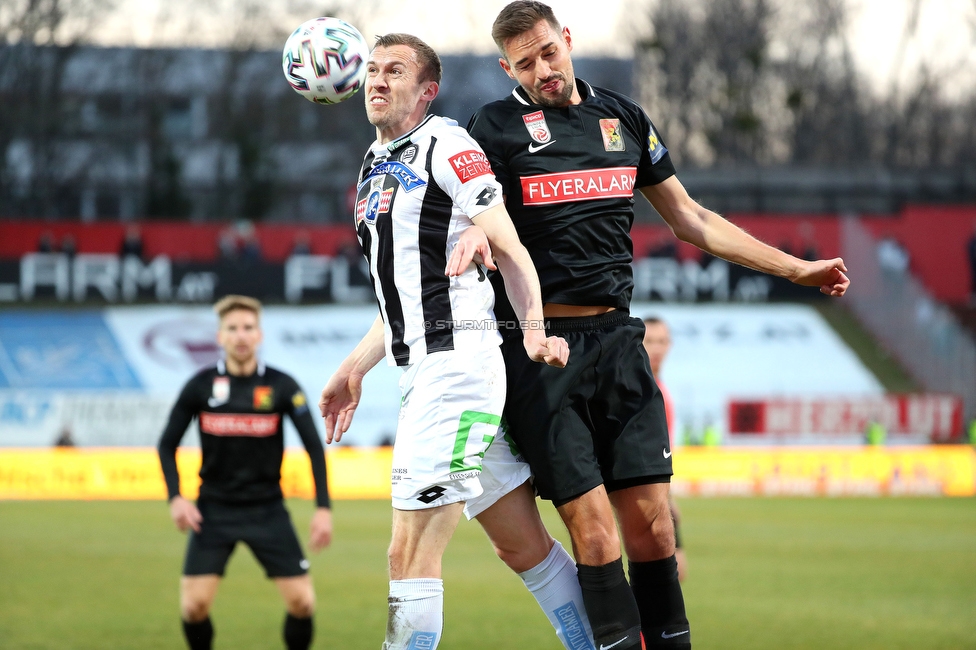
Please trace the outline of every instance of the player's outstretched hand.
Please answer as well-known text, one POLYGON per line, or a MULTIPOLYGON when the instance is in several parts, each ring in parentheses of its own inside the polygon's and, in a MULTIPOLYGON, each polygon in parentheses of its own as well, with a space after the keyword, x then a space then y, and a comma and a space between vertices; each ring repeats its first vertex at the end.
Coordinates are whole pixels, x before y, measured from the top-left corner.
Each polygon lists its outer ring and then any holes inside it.
POLYGON ((332 538, 332 524, 331 509, 319 507, 316 510, 311 522, 310 544, 309 545, 311 550, 316 553, 330 545, 332 538))
POLYGON ((170 511, 171 517, 179 530, 185 533, 189 528, 198 533, 201 529, 200 525, 203 520, 201 513, 195 504, 178 495, 170 501, 170 511))
POLYGON ((471 226, 464 230, 452 252, 445 270, 445 274, 450 277, 460 276, 472 262, 483 264, 490 270, 496 270, 497 268, 493 261, 490 245, 483 229, 477 226, 471 226))
POLYGON ((835 258, 830 260, 819 260, 811 262, 804 262, 798 274, 791 280, 795 283, 805 286, 819 286, 821 293, 830 296, 839 297, 844 295, 851 282, 846 274, 847 270, 846 266, 841 258, 835 258))
POLYGON ((569 354, 568 344, 563 338, 555 336, 546 337, 541 333, 534 337, 530 330, 525 336, 523 341, 528 355, 533 361, 546 363, 548 365, 560 368, 564 368, 568 362, 569 354))
POLYGON ((362 376, 347 371, 341 368, 332 376, 322 391, 319 406, 321 415, 325 421, 326 429, 326 443, 337 442, 341 440, 343 434, 348 430, 361 397, 362 391, 362 376))

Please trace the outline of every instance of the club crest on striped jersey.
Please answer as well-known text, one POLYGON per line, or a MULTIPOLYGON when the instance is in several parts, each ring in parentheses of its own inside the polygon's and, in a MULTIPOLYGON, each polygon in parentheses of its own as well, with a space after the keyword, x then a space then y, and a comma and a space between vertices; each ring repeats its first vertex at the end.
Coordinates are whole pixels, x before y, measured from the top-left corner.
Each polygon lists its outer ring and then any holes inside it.
POLYGON ((394 188, 390 188, 383 190, 380 186, 371 191, 367 197, 357 202, 357 225, 364 220, 369 224, 373 224, 379 214, 385 213, 389 212, 394 193, 394 188))
POLYGON ((400 161, 407 165, 415 161, 419 148, 416 144, 410 144, 409 146, 405 147, 398 157, 400 161))
POLYGON ((536 142, 540 144, 544 144, 550 141, 552 136, 546 121, 543 111, 540 110, 529 114, 523 115, 523 120, 530 137, 536 142))

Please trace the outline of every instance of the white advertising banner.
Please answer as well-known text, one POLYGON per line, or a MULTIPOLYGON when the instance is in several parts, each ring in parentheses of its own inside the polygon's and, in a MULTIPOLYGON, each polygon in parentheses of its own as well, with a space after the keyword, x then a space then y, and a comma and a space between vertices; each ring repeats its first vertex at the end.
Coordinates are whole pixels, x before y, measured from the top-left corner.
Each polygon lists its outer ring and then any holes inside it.
POLYGON ((675 407, 678 431, 689 429, 698 432, 710 425, 725 434, 727 405, 731 399, 768 398, 775 396, 844 397, 882 395, 884 388, 813 307, 791 304, 754 305, 633 303, 632 312, 635 317, 658 316, 669 324, 673 347, 662 367, 661 378, 670 391, 675 407))
MULTIPOLYGON (((182 387, 195 371, 216 361, 222 353, 216 342, 217 318, 209 307, 138 306, 105 309, 105 319, 132 367, 147 392, 174 400, 182 387)), ((308 395, 310 403, 317 404, 319 394, 326 381, 369 329, 378 313, 376 306, 348 306, 324 305, 299 307, 271 306, 265 308, 262 318, 264 338, 259 355, 268 364, 292 375, 308 395)), ((373 445, 394 436, 399 405, 398 383, 401 371, 382 362, 365 378, 362 398, 347 440, 352 445, 373 445)), ((289 424, 286 428, 286 443, 299 446, 300 442, 289 424)), ((316 418, 323 433, 324 429, 320 418, 316 418)))
MULTIPOLYGON (((78 315, 71 312, 19 313, 0 329, 0 351, 5 351, 7 386, 0 382, 0 445, 50 445, 67 423, 77 443, 85 445, 155 445, 176 394, 193 373, 220 358, 215 338, 217 319, 209 307, 129 306, 78 315), (77 376, 92 379, 68 384, 64 378, 77 376), (51 377, 31 371, 34 367, 48 370, 51 377)), ((713 427, 723 434, 729 400, 769 399, 775 397, 832 398, 882 395, 882 387, 812 307, 793 305, 759 305, 634 303, 634 316, 658 315, 670 325, 673 347, 660 375, 673 397, 679 433, 713 427)), ((325 382, 368 330, 377 314, 376 306, 321 306, 268 306, 263 317, 264 340, 260 354, 267 363, 294 376, 314 405, 325 382)), ((401 371, 382 362, 366 376, 362 400, 345 443, 370 446, 392 439, 396 429, 401 371)), ((289 423, 286 432, 288 445, 300 444, 289 423)), ((193 444, 196 426, 184 441, 193 444)))

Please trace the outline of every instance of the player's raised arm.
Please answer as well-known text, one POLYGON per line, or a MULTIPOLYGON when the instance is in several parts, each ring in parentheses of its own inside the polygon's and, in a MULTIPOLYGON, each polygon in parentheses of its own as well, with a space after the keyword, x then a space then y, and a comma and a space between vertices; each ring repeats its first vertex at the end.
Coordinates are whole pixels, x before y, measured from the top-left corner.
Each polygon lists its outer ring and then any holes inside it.
POLYGON ((701 206, 690 197, 684 187, 674 175, 659 184, 643 187, 641 191, 663 218, 678 238, 718 257, 766 273, 787 279, 802 286, 819 286, 822 293, 832 296, 843 296, 851 282, 846 275, 847 268, 841 258, 810 262, 797 258, 760 241, 716 213, 701 206))
POLYGON ((370 329, 353 351, 341 364, 322 390, 319 407, 326 426, 326 442, 339 441, 350 425, 362 394, 362 380, 366 373, 384 357, 384 327, 382 318, 378 315, 370 329))
POLYGON ((530 255, 519 240, 517 233, 503 204, 499 204, 481 213, 473 219, 474 224, 483 229, 494 251, 495 261, 505 280, 507 294, 517 315, 522 322, 523 342, 530 359, 563 368, 568 361, 569 350, 565 340, 560 337, 547 337, 545 332, 542 300, 538 276, 530 255))

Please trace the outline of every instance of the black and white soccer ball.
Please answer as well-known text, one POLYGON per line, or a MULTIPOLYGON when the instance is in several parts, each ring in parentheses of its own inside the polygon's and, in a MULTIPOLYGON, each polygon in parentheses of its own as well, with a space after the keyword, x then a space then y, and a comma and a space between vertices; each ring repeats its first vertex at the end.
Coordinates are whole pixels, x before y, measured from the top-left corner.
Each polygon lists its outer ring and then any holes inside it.
POLYGON ((334 104, 344 101, 356 93, 365 82, 369 47, 361 33, 349 23, 335 17, 320 17, 303 23, 288 37, 283 50, 282 67, 286 79, 293 89, 310 101, 322 104, 334 104))

